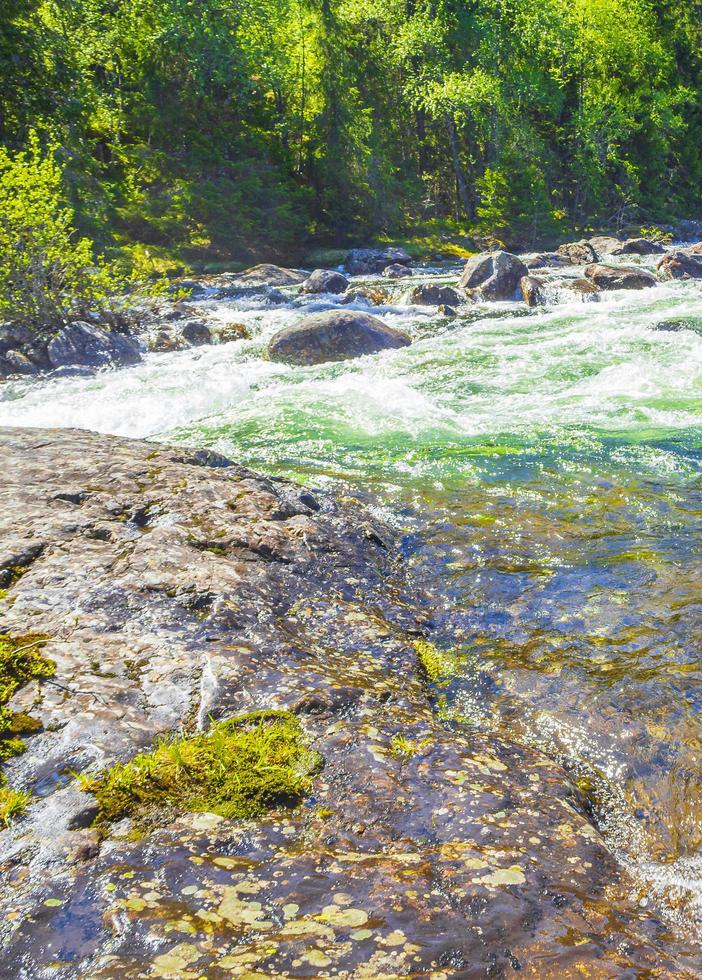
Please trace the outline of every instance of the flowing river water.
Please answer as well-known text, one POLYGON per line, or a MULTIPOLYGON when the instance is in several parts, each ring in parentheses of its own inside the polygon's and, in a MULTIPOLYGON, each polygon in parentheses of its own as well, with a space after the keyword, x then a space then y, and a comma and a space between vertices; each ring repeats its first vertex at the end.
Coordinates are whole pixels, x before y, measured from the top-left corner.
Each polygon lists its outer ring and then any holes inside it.
POLYGON ((412 347, 341 363, 302 368, 270 363, 262 356, 269 336, 305 311, 338 304, 337 297, 299 297, 292 288, 285 304, 270 304, 264 296, 200 302, 212 318, 246 323, 252 339, 146 357, 142 365, 89 378, 7 384, 0 395, 0 424, 83 427, 128 436, 151 437, 214 448, 249 466, 360 496, 398 530, 409 577, 431 606, 434 640, 463 652, 463 671, 446 690, 444 708, 459 713, 462 723, 536 746, 565 765, 591 801, 593 819, 638 886, 641 904, 650 906, 683 942, 696 942, 702 925, 702 289, 699 283, 672 282, 647 291, 604 293, 597 304, 571 301, 529 311, 522 303, 496 303, 463 307, 454 319, 406 302, 408 287, 419 281, 455 281, 456 270, 425 270, 393 286, 393 301, 372 311, 412 336, 412 347), (685 318, 685 330, 655 330, 658 321, 685 318))

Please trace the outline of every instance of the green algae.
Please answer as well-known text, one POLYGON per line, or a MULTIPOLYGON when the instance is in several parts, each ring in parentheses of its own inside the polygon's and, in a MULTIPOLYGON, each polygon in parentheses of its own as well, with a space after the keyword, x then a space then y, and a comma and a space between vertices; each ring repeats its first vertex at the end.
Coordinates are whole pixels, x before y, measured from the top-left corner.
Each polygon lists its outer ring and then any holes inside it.
MULTIPOLYGON (((55 673, 55 664, 41 655, 39 651, 48 638, 39 634, 19 636, 0 634, 0 763, 25 751, 25 742, 18 736, 34 733, 41 725, 23 712, 13 712, 7 705, 17 691, 31 681, 49 678, 55 673)), ((23 813, 32 797, 30 793, 7 786, 4 775, 0 772, 0 825, 7 827, 15 817, 23 813)))
POLYGON ((441 650, 432 643, 423 639, 415 640, 413 645, 417 653, 420 666, 427 680, 434 684, 444 682, 457 675, 460 671, 462 658, 452 650, 441 650))
POLYGON ((99 810, 96 822, 102 824, 130 815, 150 820, 159 810, 172 809, 182 812, 211 812, 230 819, 257 817, 273 805, 289 805, 297 802, 311 789, 311 776, 320 767, 321 755, 307 746, 297 717, 286 711, 267 711, 253 713, 215 724, 208 732, 193 735, 161 737, 151 752, 141 753, 126 764, 119 763, 98 776, 82 780, 83 787, 95 795, 99 810))

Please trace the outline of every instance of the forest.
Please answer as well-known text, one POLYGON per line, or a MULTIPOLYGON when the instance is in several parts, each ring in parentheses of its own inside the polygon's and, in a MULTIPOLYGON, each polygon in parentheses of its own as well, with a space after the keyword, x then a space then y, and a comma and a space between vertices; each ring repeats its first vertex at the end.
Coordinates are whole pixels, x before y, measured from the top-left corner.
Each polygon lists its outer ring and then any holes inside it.
POLYGON ((441 230, 494 236, 515 248, 555 239, 573 231, 655 225, 698 215, 702 180, 702 3, 698 0, 193 0, 4 0, 0 14, 0 171, 20 159, 30 175, 49 160, 60 179, 62 200, 80 231, 104 253, 126 256, 133 266, 248 260, 256 256, 299 261, 312 246, 336 247, 441 230))

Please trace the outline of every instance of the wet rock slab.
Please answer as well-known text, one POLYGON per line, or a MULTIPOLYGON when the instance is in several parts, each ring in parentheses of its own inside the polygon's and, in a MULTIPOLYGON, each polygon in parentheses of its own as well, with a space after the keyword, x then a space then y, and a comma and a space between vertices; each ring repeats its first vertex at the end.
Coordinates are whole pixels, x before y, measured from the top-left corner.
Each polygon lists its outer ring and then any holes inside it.
POLYGON ((0 569, 18 569, 0 608, 2 630, 44 632, 52 638, 43 652, 56 662, 56 685, 24 690, 17 707, 31 708, 45 726, 8 770, 11 781, 39 791, 27 817, 0 835, 2 975, 15 978, 386 977, 607 977, 687 975, 664 953, 664 938, 589 821, 583 802, 561 769, 541 755, 492 735, 460 733, 439 716, 440 690, 428 684, 417 663, 413 640, 427 623, 420 594, 407 600, 391 534, 357 506, 254 475, 217 455, 73 431, 8 429, 1 433, 0 569), (293 709, 325 763, 310 796, 299 809, 275 811, 261 821, 231 822, 211 814, 167 815, 144 835, 123 821, 101 841, 90 826, 92 801, 70 773, 129 758, 162 731, 209 725, 209 719, 272 706, 293 709))

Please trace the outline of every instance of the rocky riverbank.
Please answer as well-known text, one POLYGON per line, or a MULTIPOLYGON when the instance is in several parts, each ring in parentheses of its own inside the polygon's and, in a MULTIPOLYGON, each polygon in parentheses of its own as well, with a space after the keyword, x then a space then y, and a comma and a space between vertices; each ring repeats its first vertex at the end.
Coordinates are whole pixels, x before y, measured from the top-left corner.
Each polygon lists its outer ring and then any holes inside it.
POLYGON ((0 625, 5 636, 45 636, 42 654, 56 665, 53 677, 26 685, 11 704, 38 719, 42 730, 26 737, 26 751, 4 766, 10 784, 35 793, 26 813, 1 834, 3 975, 19 978, 260 977, 463 977, 520 975, 538 977, 690 976, 664 947, 665 936, 591 823, 587 802, 558 765, 499 736, 468 731, 442 709, 442 685, 452 671, 452 653, 431 645, 432 608, 410 580, 392 532, 352 501, 259 477, 215 454, 72 431, 4 429, 0 434, 3 474, 0 544, 0 625), (301 806, 275 806, 260 820, 230 820, 216 814, 163 811, 143 826, 129 819, 94 828, 95 798, 78 778, 128 760, 164 732, 207 730, 215 721, 271 708, 289 711, 323 761, 301 806))
MULTIPOLYGON (((450 317, 478 303, 515 301, 532 308, 576 300, 596 302, 604 291, 648 288, 668 280, 702 279, 702 244, 672 248, 644 238, 620 239, 602 236, 563 245, 555 252, 515 254, 497 248, 471 256, 457 278, 454 265, 412 268, 412 258, 401 249, 352 249, 346 257, 342 270, 299 270, 264 264, 238 273, 183 280, 174 285, 174 299, 126 317, 111 316, 91 322, 76 321, 40 337, 19 323, 0 324, 0 379, 33 376, 89 375, 106 368, 137 364, 147 352, 169 352, 249 338, 247 325, 235 319, 223 322, 208 315, 207 303, 232 300, 280 308, 299 306, 301 313, 323 311, 330 300, 360 311, 349 340, 342 336, 350 316, 339 314, 333 323, 301 320, 298 325, 307 337, 303 351, 297 335, 295 359, 311 363, 320 362, 319 346, 330 349, 334 360, 382 349, 387 343, 383 323, 369 324, 368 310, 399 302, 436 308, 450 317), (654 268, 641 268, 641 259, 656 263, 654 268), (322 304, 317 310, 309 307, 310 300, 322 304)), ((269 351, 275 359, 283 359, 278 344, 269 351)), ((394 336, 389 345, 403 342, 394 336)))

